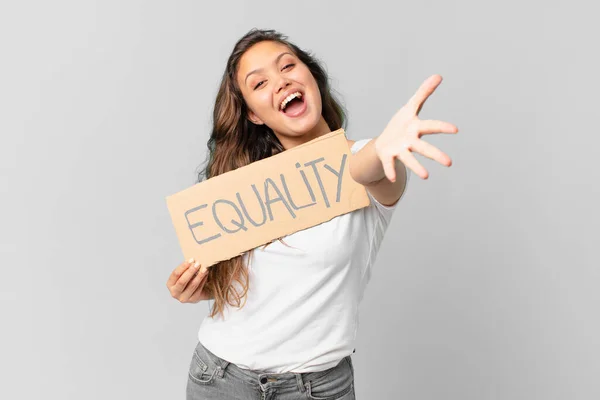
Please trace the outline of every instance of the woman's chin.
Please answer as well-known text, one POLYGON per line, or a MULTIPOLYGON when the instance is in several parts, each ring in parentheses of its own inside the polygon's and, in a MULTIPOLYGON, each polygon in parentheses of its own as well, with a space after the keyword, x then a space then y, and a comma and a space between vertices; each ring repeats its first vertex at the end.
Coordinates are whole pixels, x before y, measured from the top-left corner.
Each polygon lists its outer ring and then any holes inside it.
POLYGON ((286 131, 295 136, 301 136, 312 133, 318 125, 320 120, 320 116, 316 116, 311 113, 306 113, 305 115, 299 118, 296 118, 285 121, 285 131, 286 131))

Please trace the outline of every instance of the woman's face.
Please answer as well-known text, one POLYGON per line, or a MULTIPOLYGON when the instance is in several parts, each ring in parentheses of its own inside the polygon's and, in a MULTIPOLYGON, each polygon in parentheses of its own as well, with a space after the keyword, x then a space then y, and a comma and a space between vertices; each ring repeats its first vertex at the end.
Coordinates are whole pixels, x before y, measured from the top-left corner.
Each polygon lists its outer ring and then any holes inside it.
POLYGON ((327 133, 329 129, 322 116, 322 104, 319 89, 316 81, 307 66, 300 61, 287 46, 277 42, 269 41, 264 41, 256 44, 246 51, 240 60, 237 76, 238 84, 248 107, 248 117, 254 124, 265 124, 272 129, 281 142, 285 149, 327 133))

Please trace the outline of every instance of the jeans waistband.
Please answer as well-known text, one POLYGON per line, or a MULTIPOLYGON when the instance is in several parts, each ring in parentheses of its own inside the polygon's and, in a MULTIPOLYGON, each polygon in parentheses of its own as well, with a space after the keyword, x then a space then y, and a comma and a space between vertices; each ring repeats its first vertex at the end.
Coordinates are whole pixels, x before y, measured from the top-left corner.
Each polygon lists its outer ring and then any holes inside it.
MULTIPOLYGON (((300 373, 289 372, 285 373, 274 373, 258 371, 241 368, 235 364, 221 358, 211 352, 199 342, 196 349, 200 354, 200 356, 205 356, 218 366, 218 370, 217 375, 222 378, 226 369, 232 375, 239 379, 243 380, 250 384, 264 388, 269 387, 279 387, 296 385, 302 393, 305 391, 307 381, 316 379, 330 372, 334 367, 323 371, 300 373)), ((339 362, 343 362, 345 358, 351 366, 350 354, 343 359, 339 362)))

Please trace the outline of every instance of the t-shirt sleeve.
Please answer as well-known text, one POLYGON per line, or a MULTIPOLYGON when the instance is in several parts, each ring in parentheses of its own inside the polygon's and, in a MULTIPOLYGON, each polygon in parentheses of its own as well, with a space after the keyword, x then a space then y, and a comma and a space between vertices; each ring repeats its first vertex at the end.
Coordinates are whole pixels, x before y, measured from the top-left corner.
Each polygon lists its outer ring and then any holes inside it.
MULTIPOLYGON (((380 216, 384 219, 386 223, 389 223, 395 209, 402 198, 403 198, 406 191, 406 186, 405 188, 399 200, 395 204, 388 206, 382 204, 378 201, 367 191, 369 197, 372 205, 377 209, 380 216)), ((373 138, 364 139, 358 140, 354 143, 351 149, 352 154, 356 153, 366 145, 373 138)), ((406 185, 407 185, 410 178, 411 173, 409 169, 405 167, 406 173, 406 185)))

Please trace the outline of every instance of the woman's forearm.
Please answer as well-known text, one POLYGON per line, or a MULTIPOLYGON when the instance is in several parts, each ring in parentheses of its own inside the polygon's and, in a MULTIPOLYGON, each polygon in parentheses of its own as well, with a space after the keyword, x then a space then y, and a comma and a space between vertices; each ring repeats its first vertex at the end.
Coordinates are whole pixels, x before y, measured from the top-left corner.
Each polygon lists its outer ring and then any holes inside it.
POLYGON ((385 176, 384 170, 380 160, 375 151, 375 139, 368 142, 361 150, 351 156, 349 162, 349 168, 350 174, 354 181, 364 186, 368 186, 379 183, 385 176))

